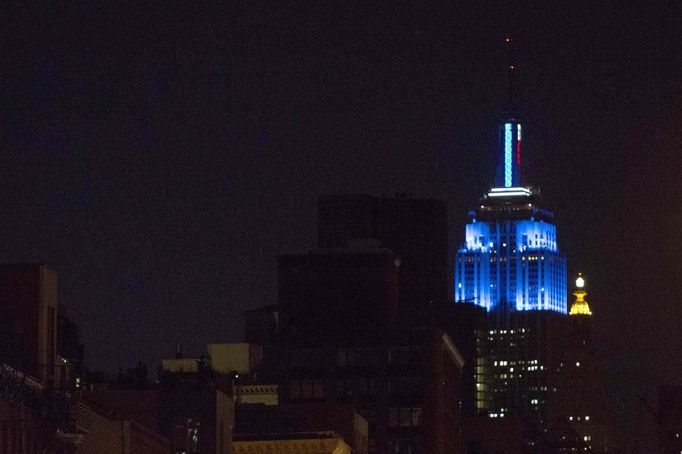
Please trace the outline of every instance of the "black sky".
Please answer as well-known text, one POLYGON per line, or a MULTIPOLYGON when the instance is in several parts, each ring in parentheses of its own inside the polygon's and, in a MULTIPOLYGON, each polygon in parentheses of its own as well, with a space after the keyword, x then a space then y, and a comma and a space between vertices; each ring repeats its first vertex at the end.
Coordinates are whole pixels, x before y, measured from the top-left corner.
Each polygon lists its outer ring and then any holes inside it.
POLYGON ((406 7, 347 2, 252 2, 221 6, 178 5, 98 7, 46 3, 39 8, 3 10, 0 139, 0 260, 52 262, 60 276, 60 303, 81 328, 90 367, 113 370, 142 360, 155 365, 181 341, 195 354, 208 342, 241 340, 244 310, 276 301, 276 254, 303 252, 315 247, 316 197, 326 193, 414 194, 448 201, 452 252, 462 238, 465 215, 493 180, 498 114, 505 101, 503 36, 511 32, 519 50, 519 91, 524 117, 526 182, 539 185, 558 217, 560 245, 568 257, 571 274, 580 270, 587 275, 599 350, 613 393, 631 401, 638 392, 651 397, 654 381, 679 382, 682 375, 682 249, 680 245, 682 218, 682 50, 681 6, 676 2, 491 2, 409 3, 406 7))

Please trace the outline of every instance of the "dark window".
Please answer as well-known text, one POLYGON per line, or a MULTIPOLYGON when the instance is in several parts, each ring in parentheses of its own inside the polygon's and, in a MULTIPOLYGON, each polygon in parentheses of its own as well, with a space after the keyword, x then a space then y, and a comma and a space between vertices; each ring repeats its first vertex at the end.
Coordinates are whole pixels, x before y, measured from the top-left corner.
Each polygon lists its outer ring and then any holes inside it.
POLYGON ((289 392, 291 400, 318 400, 324 398, 324 382, 319 379, 304 379, 300 380, 290 380, 289 392))

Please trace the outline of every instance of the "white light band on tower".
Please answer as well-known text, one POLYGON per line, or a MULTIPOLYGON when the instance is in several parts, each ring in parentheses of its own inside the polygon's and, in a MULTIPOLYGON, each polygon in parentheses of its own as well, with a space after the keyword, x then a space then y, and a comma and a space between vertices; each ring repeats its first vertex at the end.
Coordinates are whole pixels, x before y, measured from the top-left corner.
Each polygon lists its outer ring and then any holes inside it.
POLYGON ((512 123, 506 123, 505 126, 505 187, 512 187, 512 123))

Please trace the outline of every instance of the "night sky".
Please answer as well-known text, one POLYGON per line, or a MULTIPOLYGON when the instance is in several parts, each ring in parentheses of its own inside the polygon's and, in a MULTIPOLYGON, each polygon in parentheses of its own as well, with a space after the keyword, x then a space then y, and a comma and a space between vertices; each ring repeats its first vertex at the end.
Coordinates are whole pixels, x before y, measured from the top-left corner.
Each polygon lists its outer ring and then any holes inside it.
POLYGON ((81 328, 89 367, 113 371, 145 360, 152 368, 182 341, 188 354, 199 354, 207 342, 242 340, 244 311, 276 301, 276 255, 305 252, 316 247, 316 199, 326 193, 412 194, 446 200, 449 208, 451 257, 462 238, 466 215, 494 179, 499 111, 506 104, 504 35, 511 33, 518 48, 519 94, 524 120, 525 183, 541 186, 546 205, 557 212, 560 246, 568 257, 571 282, 576 271, 586 274, 598 348, 611 394, 629 406, 639 392, 653 400, 654 382, 682 382, 682 184, 682 8, 678 2, 549 2, 455 2, 381 6, 347 2, 252 2, 215 8, 196 5, 145 7, 58 6, 48 2, 40 8, 3 10, 0 37, 2 55, 0 121, 0 262, 33 261, 51 263, 60 275, 60 305, 81 328))

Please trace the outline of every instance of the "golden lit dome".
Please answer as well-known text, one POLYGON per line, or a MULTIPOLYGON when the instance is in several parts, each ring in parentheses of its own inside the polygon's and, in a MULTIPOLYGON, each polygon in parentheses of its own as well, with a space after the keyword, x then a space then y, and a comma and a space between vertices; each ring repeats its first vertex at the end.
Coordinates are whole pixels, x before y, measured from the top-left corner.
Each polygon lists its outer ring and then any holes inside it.
POLYGON ((584 289, 585 281, 580 272, 575 282, 576 286, 576 290, 573 294, 576 298, 570 308, 569 315, 592 315, 588 304, 585 298, 587 293, 584 289))

